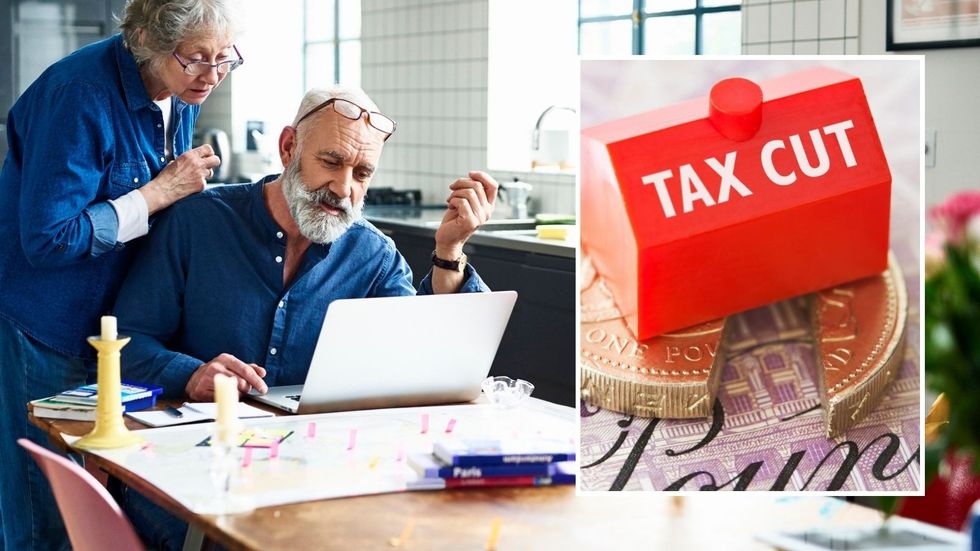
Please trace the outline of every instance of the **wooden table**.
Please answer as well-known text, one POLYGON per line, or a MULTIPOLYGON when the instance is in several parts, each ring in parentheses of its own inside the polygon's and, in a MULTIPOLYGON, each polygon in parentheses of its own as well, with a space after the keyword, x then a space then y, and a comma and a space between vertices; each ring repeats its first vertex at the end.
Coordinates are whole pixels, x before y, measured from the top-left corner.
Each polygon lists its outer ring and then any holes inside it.
MULTIPOLYGON (((766 549, 752 538, 761 530, 801 528, 827 522, 846 524, 874 522, 881 517, 875 511, 847 503, 829 519, 818 510, 825 502, 819 498, 782 501, 769 494, 740 495, 724 494, 685 497, 679 508, 676 499, 663 494, 620 493, 576 496, 574 487, 467 489, 398 493, 317 501, 263 508, 246 515, 219 517, 192 513, 140 477, 96 455, 80 452, 88 465, 98 467, 189 523, 192 535, 202 534, 231 550, 318 549, 394 549, 389 540, 400 535, 409 522, 415 526, 403 549, 485 550, 495 522, 499 518, 498 549, 599 549, 633 545, 653 548, 669 544, 670 549, 766 549)), ((46 431, 53 445, 68 450, 61 434, 82 435, 90 431, 93 423, 29 417, 33 423, 46 431)), ((145 428, 127 418, 129 428, 145 428)))

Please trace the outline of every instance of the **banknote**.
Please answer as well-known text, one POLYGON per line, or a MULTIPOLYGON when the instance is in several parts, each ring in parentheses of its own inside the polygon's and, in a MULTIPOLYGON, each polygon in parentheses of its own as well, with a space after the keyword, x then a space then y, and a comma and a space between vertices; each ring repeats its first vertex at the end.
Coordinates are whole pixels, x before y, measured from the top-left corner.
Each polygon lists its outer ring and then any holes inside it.
POLYGON ((732 353, 723 367, 719 389, 710 418, 675 420, 636 417, 607 411, 582 402, 581 483, 582 490, 731 490, 916 491, 920 481, 919 416, 919 375, 915 347, 907 347, 900 371, 880 405, 859 424, 836 439, 827 439, 821 415, 812 346, 808 339, 792 337, 766 341, 762 335, 806 329, 806 305, 801 301, 787 301, 737 316, 745 338, 760 343, 732 353))

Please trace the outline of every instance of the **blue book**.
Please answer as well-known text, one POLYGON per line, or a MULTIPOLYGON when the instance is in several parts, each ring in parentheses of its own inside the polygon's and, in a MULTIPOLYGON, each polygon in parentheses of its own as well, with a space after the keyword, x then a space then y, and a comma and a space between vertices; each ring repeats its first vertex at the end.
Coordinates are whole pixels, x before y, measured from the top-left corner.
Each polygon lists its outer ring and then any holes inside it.
MULTIPOLYGON (((95 421, 97 416, 96 406, 58 401, 54 397, 31 401, 31 409, 33 416, 38 417, 86 421, 95 421)), ((132 412, 155 407, 158 392, 148 396, 129 401, 123 405, 124 412, 132 412)))
MULTIPOLYGON (((162 393, 162 387, 126 381, 122 381, 121 388, 121 398, 124 405, 140 400, 151 399, 150 404, 140 407, 135 405, 126 408, 129 412, 144 408, 155 403, 155 398, 162 393)), ((90 384, 62 392, 50 398, 53 401, 72 404, 95 406, 97 402, 97 395, 98 391, 97 384, 90 384)))
POLYGON ((149 396, 128 401, 123 403, 123 408, 125 412, 133 412, 151 408, 155 406, 158 394, 162 393, 162 387, 159 392, 155 392, 149 396))
POLYGON ((408 465, 414 469, 422 478, 441 478, 445 479, 462 478, 508 477, 527 476, 551 477, 555 470, 555 464, 543 463, 531 463, 507 465, 491 465, 457 466, 449 465, 439 460, 431 454, 413 454, 408 457, 408 465))
POLYGON ((511 440, 456 438, 434 443, 433 455, 448 465, 456 466, 514 465, 537 464, 547 464, 562 461, 573 461, 576 457, 575 451, 571 442, 553 439, 541 438, 530 440, 511 440))
POLYGON ((573 461, 567 461, 554 464, 554 469, 551 477, 553 485, 574 484, 575 482, 577 470, 577 464, 573 461))

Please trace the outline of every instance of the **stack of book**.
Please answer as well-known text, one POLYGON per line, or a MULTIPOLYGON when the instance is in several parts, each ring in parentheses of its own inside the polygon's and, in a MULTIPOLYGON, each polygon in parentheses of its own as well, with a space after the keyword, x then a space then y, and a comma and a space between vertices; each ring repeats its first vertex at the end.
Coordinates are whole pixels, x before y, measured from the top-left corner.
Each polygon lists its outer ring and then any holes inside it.
MULTIPOLYGON (((96 417, 96 408, 98 396, 97 384, 92 384, 65 391, 50 397, 32 401, 30 407, 32 414, 36 417, 88 421, 94 421, 96 417)), ((161 387, 123 381, 121 388, 121 394, 124 411, 137 411, 155 406, 157 396, 163 392, 161 387)))
POLYGON ((455 438, 434 443, 432 454, 409 455, 408 464, 419 474, 419 479, 409 484, 409 489, 437 489, 463 487, 513 486, 540 486, 566 484, 575 484, 575 452, 571 443, 547 439, 528 441, 484 440, 455 438))

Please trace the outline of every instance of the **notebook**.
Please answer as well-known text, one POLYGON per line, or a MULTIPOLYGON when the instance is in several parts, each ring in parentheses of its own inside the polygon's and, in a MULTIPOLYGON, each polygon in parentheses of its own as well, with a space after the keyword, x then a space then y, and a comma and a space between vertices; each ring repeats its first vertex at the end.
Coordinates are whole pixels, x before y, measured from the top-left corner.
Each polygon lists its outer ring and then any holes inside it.
MULTIPOLYGON (((210 421, 216 420, 217 414, 217 404, 213 402, 202 402, 198 403, 185 403, 179 408, 174 409, 182 414, 178 417, 168 410, 153 410, 133 412, 126 412, 125 415, 151 427, 159 427, 210 421)), ((236 407, 236 411, 238 419, 245 419, 267 417, 275 417, 274 413, 262 410, 253 406, 239 402, 236 407)))

